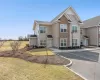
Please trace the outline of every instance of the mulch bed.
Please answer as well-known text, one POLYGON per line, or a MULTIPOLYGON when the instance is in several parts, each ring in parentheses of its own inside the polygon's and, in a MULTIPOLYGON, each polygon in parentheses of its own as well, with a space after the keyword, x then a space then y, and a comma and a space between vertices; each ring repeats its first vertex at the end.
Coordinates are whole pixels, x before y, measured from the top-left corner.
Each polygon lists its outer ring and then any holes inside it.
MULTIPOLYGON (((59 56, 55 55, 47 55, 49 56, 43 55, 32 55, 21 51, 21 50, 17 53, 13 54, 12 51, 6 51, 0 52, 0 57, 8 57, 19 58, 24 60, 29 61, 33 63, 37 63, 46 64, 61 65, 65 65, 69 63, 70 63, 70 61, 59 56)), ((22 50, 23 50, 23 49, 22 48, 22 50)))

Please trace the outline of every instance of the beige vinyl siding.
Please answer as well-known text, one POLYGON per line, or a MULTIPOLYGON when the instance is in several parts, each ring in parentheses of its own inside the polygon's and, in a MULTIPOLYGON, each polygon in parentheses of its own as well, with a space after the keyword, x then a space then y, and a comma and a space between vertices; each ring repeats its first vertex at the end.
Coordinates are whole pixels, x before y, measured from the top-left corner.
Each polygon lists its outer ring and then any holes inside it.
POLYGON ((37 38, 29 38, 29 44, 30 46, 37 45, 37 38))
POLYGON ((40 46, 40 40, 46 40, 47 36, 48 35, 52 35, 52 26, 50 25, 42 25, 44 24, 38 26, 44 26, 46 29, 46 33, 39 33, 38 40, 38 46, 40 46))
POLYGON ((53 42, 53 47, 59 48, 59 23, 54 23, 52 26, 52 30, 53 42))
MULTIPOLYGON (((80 46, 80 41, 81 43, 80 38, 80 26, 75 18, 73 18, 73 21, 70 25, 70 46, 72 46, 72 36, 73 34, 73 39, 77 39, 77 43, 78 41, 77 46, 80 46), (72 26, 77 26, 77 32, 72 34, 72 26)), ((74 17, 74 16, 73 15, 73 17, 74 17)))
POLYGON ((86 28, 86 33, 89 38, 89 45, 94 45, 95 46, 96 45, 97 47, 98 43, 97 40, 98 42, 97 38, 98 40, 98 31, 97 27, 92 27, 87 29, 86 28))
POLYGON ((82 32, 82 35, 80 32, 80 37, 82 42, 85 35, 86 36, 87 36, 86 31, 86 29, 85 28, 81 28, 82 32))

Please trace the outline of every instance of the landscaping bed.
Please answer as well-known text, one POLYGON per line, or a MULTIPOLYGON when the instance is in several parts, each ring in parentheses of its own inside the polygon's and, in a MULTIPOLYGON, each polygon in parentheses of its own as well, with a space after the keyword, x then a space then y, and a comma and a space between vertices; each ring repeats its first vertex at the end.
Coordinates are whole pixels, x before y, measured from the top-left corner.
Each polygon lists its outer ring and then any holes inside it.
POLYGON ((49 56, 45 55, 32 55, 32 54, 17 52, 19 53, 14 54, 10 51, 5 51, 4 53, 2 52, 0 53, 0 57, 11 57, 18 58, 28 61, 35 63, 38 63, 45 64, 46 59, 47 60, 46 64, 50 64, 59 65, 66 65, 70 63, 70 61, 59 56, 55 55, 47 55, 49 56))

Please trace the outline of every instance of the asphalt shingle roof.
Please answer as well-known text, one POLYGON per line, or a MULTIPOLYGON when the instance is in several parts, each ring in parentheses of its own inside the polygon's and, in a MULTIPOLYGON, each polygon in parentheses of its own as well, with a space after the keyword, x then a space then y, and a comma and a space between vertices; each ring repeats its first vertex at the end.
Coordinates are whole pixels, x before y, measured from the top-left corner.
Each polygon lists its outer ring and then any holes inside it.
POLYGON ((82 24, 81 28, 87 28, 94 27, 98 25, 99 25, 100 21, 100 16, 96 16, 96 17, 88 19, 88 20, 83 21, 83 26, 82 24))

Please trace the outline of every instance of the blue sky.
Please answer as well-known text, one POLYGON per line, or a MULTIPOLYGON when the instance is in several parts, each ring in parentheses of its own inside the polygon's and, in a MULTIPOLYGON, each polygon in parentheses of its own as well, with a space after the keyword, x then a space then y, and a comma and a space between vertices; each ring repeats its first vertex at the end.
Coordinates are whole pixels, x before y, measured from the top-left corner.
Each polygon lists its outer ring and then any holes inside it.
POLYGON ((92 17, 100 15, 100 1, 98 0, 0 0, 0 37, 3 38, 10 38, 15 39, 19 36, 24 36, 28 34, 32 34, 33 33, 32 28, 34 20, 38 20, 49 21, 51 20, 61 12, 68 7, 71 6, 74 8, 82 20, 85 20, 92 17))

